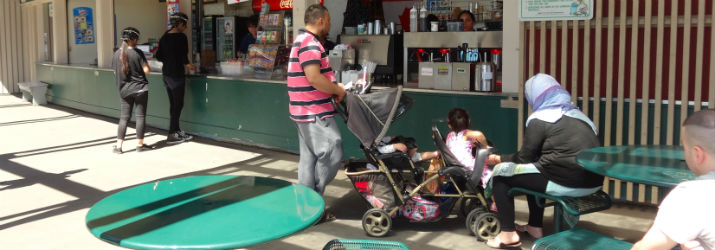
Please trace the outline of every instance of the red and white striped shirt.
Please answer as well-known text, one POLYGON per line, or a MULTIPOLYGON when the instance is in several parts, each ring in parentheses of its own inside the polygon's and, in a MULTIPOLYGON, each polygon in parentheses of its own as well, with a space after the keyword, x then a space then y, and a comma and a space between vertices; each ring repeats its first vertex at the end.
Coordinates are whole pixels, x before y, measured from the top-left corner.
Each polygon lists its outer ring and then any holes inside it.
POLYGON ((336 80, 332 69, 330 66, 327 53, 318 39, 314 34, 304 29, 300 29, 291 49, 287 72, 287 83, 289 99, 289 109, 290 117, 293 121, 300 122, 309 122, 313 121, 317 118, 321 119, 334 116, 335 111, 331 103, 332 95, 315 89, 308 80, 302 68, 311 64, 320 64, 320 72, 329 80, 335 83, 336 80))

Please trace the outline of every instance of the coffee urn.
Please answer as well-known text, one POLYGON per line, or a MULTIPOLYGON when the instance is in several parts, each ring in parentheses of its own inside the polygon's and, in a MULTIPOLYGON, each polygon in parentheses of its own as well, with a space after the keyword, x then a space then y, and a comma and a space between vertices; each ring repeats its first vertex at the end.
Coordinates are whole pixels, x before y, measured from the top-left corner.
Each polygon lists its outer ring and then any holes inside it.
POLYGON ((475 68, 474 87, 475 91, 484 92, 491 92, 496 91, 496 76, 495 71, 496 67, 494 63, 488 60, 488 52, 484 51, 481 62, 476 63, 475 68))

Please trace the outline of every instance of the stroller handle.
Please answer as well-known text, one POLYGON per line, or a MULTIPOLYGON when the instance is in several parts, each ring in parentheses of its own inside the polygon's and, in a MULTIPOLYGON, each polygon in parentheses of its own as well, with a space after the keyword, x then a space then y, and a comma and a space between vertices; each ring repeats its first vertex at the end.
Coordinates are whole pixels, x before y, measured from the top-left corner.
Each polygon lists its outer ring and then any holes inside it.
MULTIPOLYGON (((344 105, 345 107, 344 100, 339 104, 337 103, 334 98, 330 97, 331 103, 334 109, 343 119, 346 124, 347 122, 347 113, 345 110, 344 105)), ((351 93, 347 93, 346 96, 350 94, 351 93)))

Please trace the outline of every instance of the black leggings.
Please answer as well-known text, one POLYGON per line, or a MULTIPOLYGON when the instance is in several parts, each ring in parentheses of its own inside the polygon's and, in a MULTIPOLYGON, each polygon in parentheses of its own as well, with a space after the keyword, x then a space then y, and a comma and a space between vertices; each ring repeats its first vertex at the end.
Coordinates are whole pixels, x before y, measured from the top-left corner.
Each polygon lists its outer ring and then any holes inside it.
MULTIPOLYGON (((539 192, 545 192, 548 181, 543 175, 539 173, 533 174, 523 174, 507 177, 495 176, 492 180, 492 187, 494 198, 498 211, 498 218, 501 224, 501 231, 511 232, 515 231, 514 216, 515 218, 514 202, 514 198, 508 195, 508 190, 513 187, 519 187, 539 192)), ((527 195, 527 199, 529 208, 529 225, 535 227, 543 227, 543 218, 544 208, 537 206, 535 198, 531 195, 527 195)))
POLYGON ((180 131, 179 124, 180 117, 182 109, 184 104, 185 82, 185 77, 178 77, 164 76, 163 79, 167 91, 170 107, 170 119, 169 134, 174 133, 180 131))
POLYGON ((137 92, 130 95, 120 99, 120 104, 121 112, 118 127, 118 131, 117 138, 120 140, 124 140, 126 132, 127 124, 131 117, 132 110, 134 105, 136 105, 136 134, 138 139, 143 139, 144 137, 145 118, 146 114, 148 98, 148 91, 137 92))

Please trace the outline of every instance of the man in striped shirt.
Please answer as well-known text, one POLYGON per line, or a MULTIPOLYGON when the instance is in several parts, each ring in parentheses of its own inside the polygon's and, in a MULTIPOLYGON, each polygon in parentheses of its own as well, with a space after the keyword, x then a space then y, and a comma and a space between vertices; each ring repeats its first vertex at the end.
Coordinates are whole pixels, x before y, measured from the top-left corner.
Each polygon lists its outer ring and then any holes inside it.
POLYGON ((287 85, 290 102, 289 107, 290 117, 296 124, 298 131, 300 147, 300 159, 298 169, 298 177, 299 183, 313 189, 322 195, 328 183, 334 179, 343 157, 342 140, 334 115, 335 111, 330 100, 334 97, 336 102, 341 102, 346 93, 341 84, 335 83, 334 73, 330 67, 327 53, 320 42, 320 37, 327 35, 330 28, 330 16, 328 10, 323 6, 317 4, 307 7, 305 14, 305 28, 300 30, 293 44, 288 65, 287 85))

